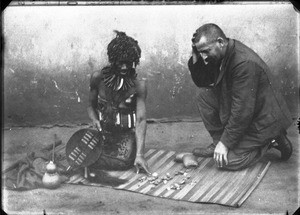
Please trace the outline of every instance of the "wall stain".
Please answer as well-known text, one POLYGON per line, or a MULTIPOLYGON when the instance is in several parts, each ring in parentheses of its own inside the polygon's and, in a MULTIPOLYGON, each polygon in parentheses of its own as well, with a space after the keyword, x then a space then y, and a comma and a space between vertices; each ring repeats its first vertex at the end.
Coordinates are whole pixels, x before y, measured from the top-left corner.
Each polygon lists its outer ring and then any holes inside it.
POLYGON ((299 35, 295 34, 297 27, 297 16, 291 12, 291 8, 284 7, 275 11, 281 16, 274 16, 274 8, 268 8, 238 11, 230 16, 221 16, 213 10, 208 12, 201 7, 196 7, 190 11, 184 11, 178 9, 182 16, 178 18, 152 11, 151 19, 146 16, 136 18, 138 13, 133 13, 127 17, 125 12, 113 13, 94 7, 90 10, 99 10, 103 13, 94 11, 93 16, 82 11, 78 14, 70 12, 67 17, 64 10, 53 15, 53 8, 47 7, 42 19, 39 14, 27 8, 16 14, 16 8, 10 8, 5 11, 4 34, 5 39, 4 66, 4 122, 8 125, 38 125, 64 123, 90 122, 86 111, 89 94, 89 83, 91 74, 107 64, 107 45, 114 36, 113 29, 125 30, 127 34, 136 38, 141 46, 142 52, 141 62, 137 68, 138 78, 144 78, 148 79, 147 118, 199 117, 195 101, 198 90, 191 79, 187 64, 191 51, 190 37, 200 23, 212 19, 221 26, 230 38, 238 39, 258 52, 261 57, 267 62, 273 72, 290 109, 295 116, 298 111, 299 85, 297 84, 298 76, 298 57, 297 53, 299 35), (188 19, 194 16, 198 19, 188 19))

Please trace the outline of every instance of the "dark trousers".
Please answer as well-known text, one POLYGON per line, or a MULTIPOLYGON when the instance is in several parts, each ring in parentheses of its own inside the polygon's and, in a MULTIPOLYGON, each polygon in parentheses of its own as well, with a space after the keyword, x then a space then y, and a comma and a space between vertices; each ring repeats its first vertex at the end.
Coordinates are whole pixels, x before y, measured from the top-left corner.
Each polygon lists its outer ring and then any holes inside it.
MULTIPOLYGON (((211 87, 206 88, 200 88, 199 94, 197 98, 197 105, 202 119, 205 127, 209 133, 212 138, 215 145, 218 143, 223 132, 226 122, 224 122, 224 119, 228 118, 229 111, 226 106, 222 102, 218 89, 211 87)), ((254 164, 259 161, 261 157, 265 154, 269 147, 272 140, 264 141, 257 138, 257 136, 250 133, 246 131, 240 142, 228 151, 228 165, 221 167, 224 169, 233 170, 237 170, 245 168, 250 166, 254 164)))

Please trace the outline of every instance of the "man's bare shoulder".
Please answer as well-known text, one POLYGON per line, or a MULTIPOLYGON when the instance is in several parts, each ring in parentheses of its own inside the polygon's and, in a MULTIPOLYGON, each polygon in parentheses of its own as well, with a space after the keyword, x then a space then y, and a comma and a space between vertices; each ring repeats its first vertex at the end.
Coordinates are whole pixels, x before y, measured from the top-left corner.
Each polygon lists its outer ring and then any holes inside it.
POLYGON ((101 82, 103 75, 103 71, 101 70, 97 70, 93 72, 90 79, 90 87, 91 91, 93 89, 98 89, 98 87, 101 82))
POLYGON ((140 79, 136 79, 135 82, 135 83, 137 87, 146 88, 147 86, 147 79, 145 78, 138 78, 140 79))
POLYGON ((97 70, 93 72, 91 76, 91 79, 98 79, 102 77, 102 70, 97 70))
POLYGON ((147 79, 145 78, 140 78, 135 81, 136 86, 136 90, 138 94, 146 94, 147 90, 147 79))

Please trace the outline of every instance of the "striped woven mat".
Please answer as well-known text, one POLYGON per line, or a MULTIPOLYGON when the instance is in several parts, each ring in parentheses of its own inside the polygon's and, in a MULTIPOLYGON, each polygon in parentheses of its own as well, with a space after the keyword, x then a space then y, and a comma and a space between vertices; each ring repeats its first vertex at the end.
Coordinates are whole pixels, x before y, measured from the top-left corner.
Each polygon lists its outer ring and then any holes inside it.
POLYGON ((125 190, 144 194, 152 196, 198 203, 213 203, 227 206, 240 207, 258 185, 266 173, 271 162, 260 162, 250 168, 240 171, 226 171, 215 168, 213 158, 198 158, 198 167, 194 169, 188 169, 184 168, 183 164, 173 161, 176 155, 176 151, 170 151, 150 149, 145 153, 145 157, 152 172, 156 172, 159 176, 154 180, 142 173, 136 175, 135 168, 125 171, 102 171, 98 181, 94 178, 85 179, 82 174, 73 175, 66 183, 90 185, 91 186, 103 186, 121 190, 125 190), (108 183, 114 181, 115 183, 108 183))

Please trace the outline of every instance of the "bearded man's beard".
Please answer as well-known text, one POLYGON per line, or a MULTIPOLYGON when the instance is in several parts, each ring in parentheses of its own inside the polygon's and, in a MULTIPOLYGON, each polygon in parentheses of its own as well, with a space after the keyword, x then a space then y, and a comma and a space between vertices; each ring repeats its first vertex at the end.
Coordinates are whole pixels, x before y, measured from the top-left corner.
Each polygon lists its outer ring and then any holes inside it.
POLYGON ((121 90, 125 91, 135 86, 134 80, 136 79, 136 73, 135 69, 131 68, 131 69, 122 70, 115 67, 111 67, 109 70, 105 70, 103 73, 104 77, 104 83, 107 87, 111 88, 115 91, 117 91, 121 90))

